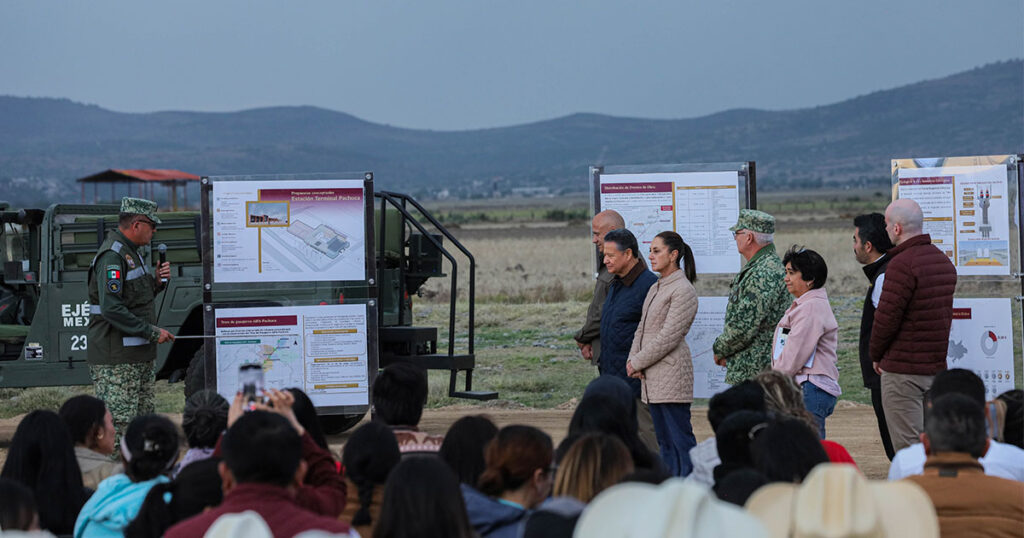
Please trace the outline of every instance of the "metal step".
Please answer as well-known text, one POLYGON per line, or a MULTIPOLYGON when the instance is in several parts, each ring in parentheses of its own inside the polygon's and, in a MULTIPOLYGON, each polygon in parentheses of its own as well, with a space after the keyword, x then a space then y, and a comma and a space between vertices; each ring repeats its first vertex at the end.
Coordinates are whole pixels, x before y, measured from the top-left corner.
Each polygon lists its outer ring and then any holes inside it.
POLYGON ((457 391, 449 395, 452 396, 451 397, 484 401, 497 399, 498 393, 494 391, 457 391))
POLYGON ((385 367, 396 362, 407 362, 419 365, 421 367, 430 370, 472 370, 475 366, 475 355, 458 355, 436 354, 408 355, 399 355, 381 352, 379 359, 379 367, 385 367))

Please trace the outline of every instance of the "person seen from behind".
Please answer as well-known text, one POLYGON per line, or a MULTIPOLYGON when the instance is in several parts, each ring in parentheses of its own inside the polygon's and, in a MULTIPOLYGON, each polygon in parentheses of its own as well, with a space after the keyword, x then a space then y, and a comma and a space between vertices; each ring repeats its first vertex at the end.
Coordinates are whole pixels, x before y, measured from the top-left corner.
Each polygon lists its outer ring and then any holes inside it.
POLYGON ((41 530, 33 492, 21 483, 14 480, 0 478, 0 535, 10 534, 15 535, 15 531, 22 531, 26 533, 41 530))
POLYGON ((641 400, 649 406, 662 458, 672 475, 684 477, 693 470, 688 451, 697 444, 692 428, 690 408, 693 398, 693 367, 691 353, 685 338, 696 315, 698 304, 696 291, 692 284, 696 279, 695 261, 691 249, 676 232, 666 231, 658 234, 651 243, 650 255, 651 269, 661 274, 659 279, 651 286, 643 303, 641 318, 633 338, 626 365, 627 375, 641 380, 641 400))
POLYGON ((11 441, 0 477, 18 482, 33 492, 34 503, 38 510, 40 528, 56 534, 71 534, 80 511, 89 496, 89 491, 83 487, 82 475, 76 460, 71 438, 64 423, 57 414, 47 410, 37 410, 29 413, 19 422, 11 441))
POLYGON ((476 538, 468 519, 458 480, 449 466, 437 457, 426 455, 415 455, 403 459, 393 470, 387 481, 382 502, 379 521, 373 531, 372 538, 408 538, 425 537, 476 538))
POLYGON ((169 474, 177 458, 179 445, 178 428, 166 417, 154 414, 137 417, 130 422, 121 444, 121 451, 125 464, 125 473, 112 476, 101 482, 97 490, 82 508, 74 527, 74 538, 93 538, 123 536, 125 527, 136 517, 149 490, 159 484, 169 482, 169 474))
MULTIPOLYGON (((255 512, 264 520, 275 536, 290 537, 308 530, 320 530, 337 533, 349 533, 349 526, 333 517, 323 516, 302 507, 297 498, 298 491, 307 470, 307 464, 303 457, 304 444, 316 446, 311 439, 303 440, 295 423, 277 413, 257 409, 228 420, 232 423, 220 442, 224 460, 218 466, 224 498, 220 505, 176 524, 167 531, 166 536, 172 538, 202 536, 219 517, 226 514, 236 514, 250 510, 255 512)), ((275 408, 279 401, 284 402, 286 393, 272 391, 275 408)), ((232 405, 232 411, 242 408, 243 399, 238 395, 232 405)))
MULTIPOLYGON (((980 405, 985 405, 985 386, 981 378, 971 370, 957 368, 944 371, 936 375, 927 396, 924 406, 926 410, 931 407, 933 401, 947 394, 960 394, 968 397, 980 405)), ((1017 481, 1024 481, 1024 450, 1013 445, 992 440, 987 446, 986 450, 978 459, 986 474, 1017 481)), ((891 462, 888 474, 889 480, 897 480, 924 472, 926 460, 925 444, 918 442, 898 451, 891 462)), ((988 413, 987 406, 984 411, 988 413)))
POLYGON ((971 397, 953 393, 934 399, 926 416, 924 433, 921 438, 928 456, 923 475, 912 476, 905 479, 920 486, 930 497, 935 507, 943 537, 992 536, 1018 537, 1024 534, 1024 483, 986 475, 978 459, 987 451, 989 443, 983 407, 971 397))
POLYGON ((477 491, 466 489, 465 503, 470 523, 476 532, 483 538, 509 538, 518 536, 526 516, 550 494, 554 477, 552 440, 547 434, 531 426, 511 425, 502 428, 488 446, 485 457, 486 467, 479 479, 477 491))
POLYGON ((801 388, 805 407, 816 418, 820 439, 826 438, 826 418, 832 414, 838 397, 841 393, 838 381, 839 374, 837 364, 838 324, 833 313, 824 287, 827 277, 827 267, 823 258, 815 251, 794 246, 784 255, 783 262, 786 273, 784 281, 794 300, 777 324, 774 335, 772 353, 772 368, 792 377, 801 388))
POLYGON ((226 429, 229 407, 228 402, 221 396, 213 390, 203 390, 195 393, 186 400, 182 420, 182 427, 189 448, 174 469, 172 477, 176 476, 186 467, 192 463, 211 457, 214 452, 217 441, 226 429))
POLYGON ((348 498, 340 519, 348 523, 362 536, 372 536, 379 517, 384 490, 387 479, 394 467, 399 463, 401 456, 397 442, 390 428, 380 422, 368 422, 355 430, 344 445, 342 461, 347 486, 348 498))
MULTIPOLYGON (((716 436, 721 423, 734 412, 745 410, 763 413, 765 409, 765 401, 764 392, 760 385, 751 380, 746 380, 712 396, 708 404, 707 417, 712 429, 716 436)), ((693 472, 687 476, 686 480, 700 483, 709 487, 714 485, 714 468, 721 463, 717 448, 716 437, 712 436, 697 444, 690 452, 690 457, 693 464, 693 472)))
POLYGON ((83 485, 87 488, 95 490, 100 482, 110 476, 123 472, 123 465, 110 460, 115 450, 115 440, 116 434, 111 413, 102 400, 89 395, 77 395, 65 401, 58 413, 68 430, 75 445, 74 451, 82 475, 83 485))
POLYGON ((957 282, 957 271, 945 253, 933 244, 931 236, 923 231, 923 212, 918 203, 910 199, 898 199, 889 205, 885 213, 886 230, 895 247, 888 251, 889 260, 881 293, 874 315, 868 351, 874 368, 880 376, 883 408, 893 447, 897 451, 916 442, 923 427, 924 396, 932 384, 935 375, 947 368, 947 355, 952 315, 953 297, 957 282))
POLYGON ((220 458, 210 457, 194 462, 181 470, 172 481, 159 483, 149 490, 136 516, 124 530, 124 538, 159 538, 173 525, 219 505, 222 501, 221 479, 218 473, 220 458))
POLYGON ((379 372, 372 389, 373 407, 376 419, 391 427, 397 440, 403 455, 420 454, 436 454, 443 441, 443 437, 420 431, 418 427, 428 395, 427 372, 422 368, 409 362, 398 362, 388 366, 379 372))

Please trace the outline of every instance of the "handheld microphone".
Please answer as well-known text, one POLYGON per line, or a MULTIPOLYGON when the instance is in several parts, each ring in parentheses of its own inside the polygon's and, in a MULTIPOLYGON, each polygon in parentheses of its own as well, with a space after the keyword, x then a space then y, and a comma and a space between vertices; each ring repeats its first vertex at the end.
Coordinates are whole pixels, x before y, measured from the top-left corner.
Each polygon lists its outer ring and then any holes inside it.
MULTIPOLYGON (((162 243, 158 245, 159 259, 159 264, 162 266, 166 261, 166 254, 167 248, 166 244, 162 243)), ((169 279, 161 277, 161 282, 165 284, 169 281, 167 280, 169 279)))

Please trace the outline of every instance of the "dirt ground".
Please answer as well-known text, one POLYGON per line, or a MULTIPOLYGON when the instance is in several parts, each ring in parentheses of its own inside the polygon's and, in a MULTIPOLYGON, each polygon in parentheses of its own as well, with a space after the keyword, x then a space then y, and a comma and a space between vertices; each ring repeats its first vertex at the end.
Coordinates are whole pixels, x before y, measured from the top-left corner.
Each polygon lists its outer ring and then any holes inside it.
MULTIPOLYGON (((878 435, 873 410, 868 406, 841 401, 827 423, 828 438, 845 446, 857 462, 859 467, 869 478, 885 479, 889 467, 878 435)), ((493 409, 470 406, 455 406, 436 409, 426 409, 420 427, 426 432, 445 432, 451 424, 463 416, 485 414, 500 426, 512 424, 526 424, 539 428, 552 436, 556 445, 565 437, 572 410, 566 409, 493 409)), ((0 466, 6 458, 7 447, 23 415, 0 421, 0 466)), ((706 417, 707 407, 693 408, 693 425, 697 440, 701 441, 712 435, 706 417)), ((328 441, 333 451, 339 454, 351 431, 329 437, 328 441)), ((175 422, 180 424, 181 415, 169 415, 175 422)))

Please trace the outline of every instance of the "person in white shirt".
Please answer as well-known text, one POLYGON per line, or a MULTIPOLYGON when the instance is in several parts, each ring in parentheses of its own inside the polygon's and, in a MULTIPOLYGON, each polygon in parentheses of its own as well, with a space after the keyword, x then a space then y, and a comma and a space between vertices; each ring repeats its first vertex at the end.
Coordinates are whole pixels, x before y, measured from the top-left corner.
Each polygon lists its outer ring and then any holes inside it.
MULTIPOLYGON (((977 401, 984 407, 984 384, 980 377, 967 369, 953 369, 937 374, 924 404, 930 408, 932 401, 945 394, 956 393, 965 395, 977 401)), ((991 440, 988 451, 979 460, 988 475, 1024 482, 1024 450, 1015 446, 991 440)), ((922 443, 916 443, 896 452, 889 469, 888 480, 897 480, 914 475, 922 474, 926 457, 922 443)))

